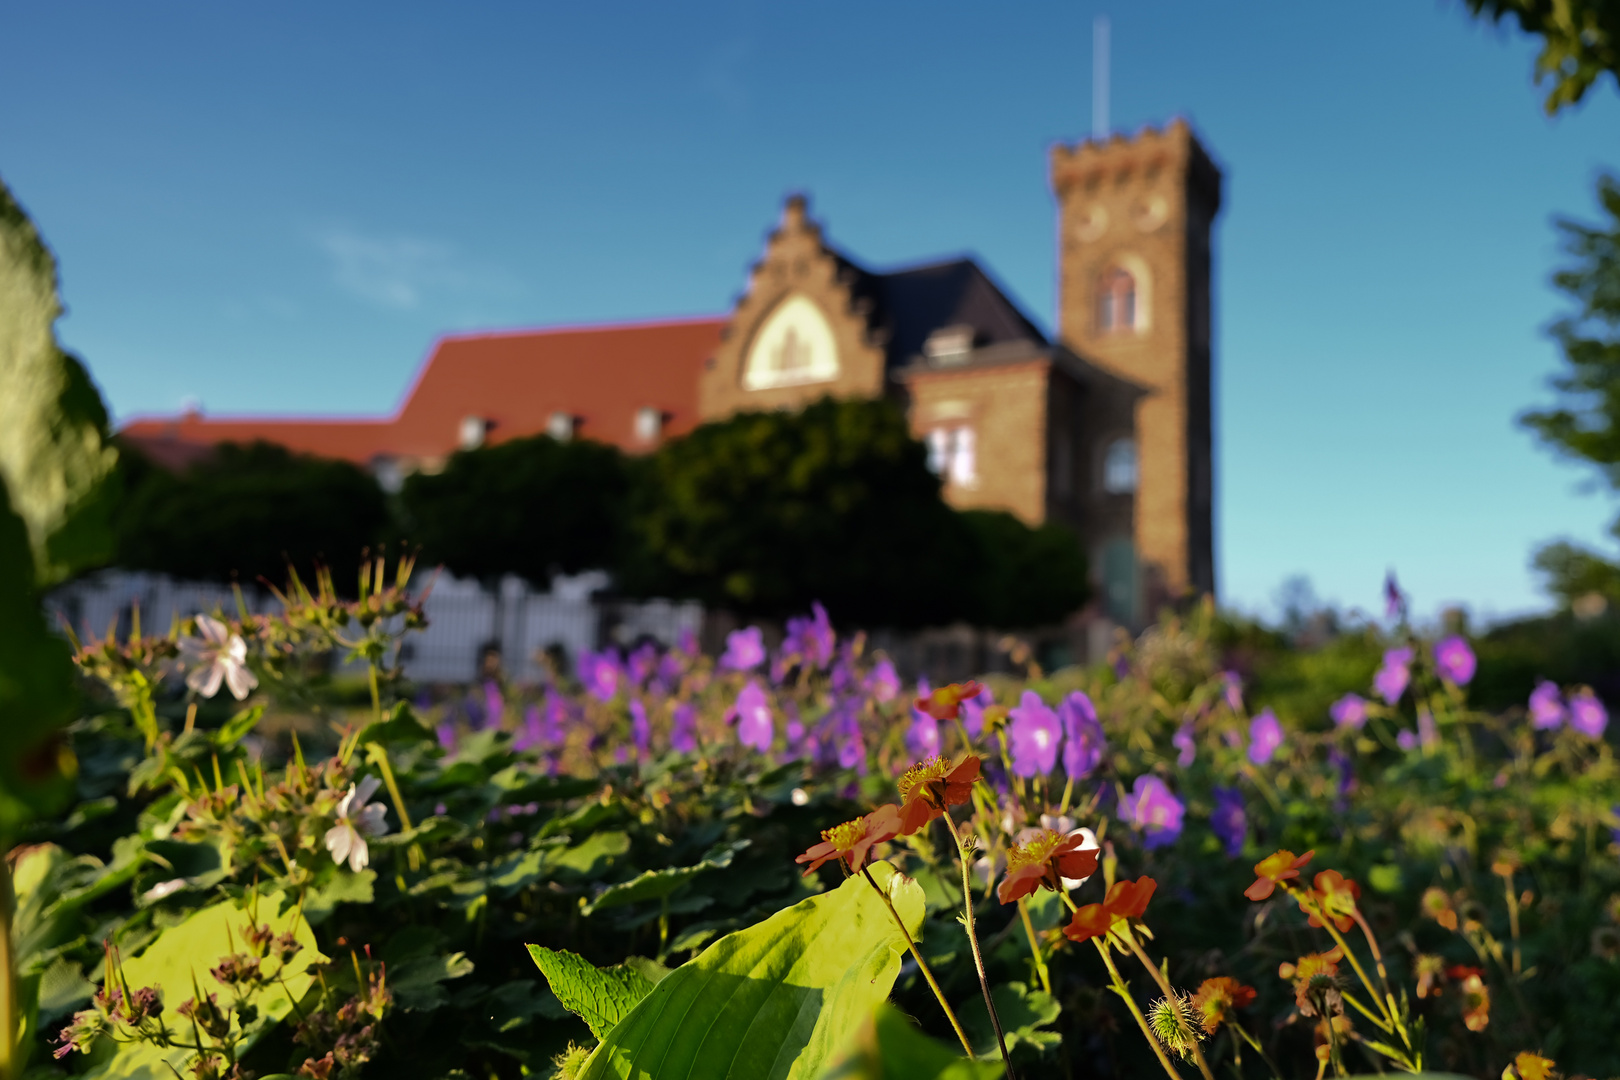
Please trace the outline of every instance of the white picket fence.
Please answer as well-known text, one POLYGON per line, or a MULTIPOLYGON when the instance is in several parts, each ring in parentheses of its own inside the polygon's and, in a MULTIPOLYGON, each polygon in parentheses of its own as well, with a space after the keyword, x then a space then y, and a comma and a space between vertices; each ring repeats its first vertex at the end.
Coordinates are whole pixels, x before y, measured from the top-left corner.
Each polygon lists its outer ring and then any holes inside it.
MULTIPOLYGON (((596 595, 610 583, 606 574, 598 571, 554 578, 548 591, 539 593, 518 577, 507 577, 494 592, 475 582, 439 573, 423 606, 429 626, 408 636, 400 657, 407 678, 420 683, 463 683, 475 680, 488 649, 498 649, 506 677, 522 682, 538 682, 545 673, 537 658, 543 650, 559 646, 569 659, 610 643, 628 644, 646 638, 672 645, 683 631, 699 634, 703 621, 702 605, 658 600, 634 603, 599 599, 596 595)), ((129 633, 133 609, 138 605, 144 633, 165 633, 173 620, 220 609, 235 613, 236 601, 230 589, 214 584, 181 581, 150 573, 107 569, 54 590, 45 601, 52 623, 69 625, 83 638, 102 638, 112 626, 120 635, 129 633)), ((279 611, 279 601, 261 588, 243 588, 243 599, 251 613, 279 611)))

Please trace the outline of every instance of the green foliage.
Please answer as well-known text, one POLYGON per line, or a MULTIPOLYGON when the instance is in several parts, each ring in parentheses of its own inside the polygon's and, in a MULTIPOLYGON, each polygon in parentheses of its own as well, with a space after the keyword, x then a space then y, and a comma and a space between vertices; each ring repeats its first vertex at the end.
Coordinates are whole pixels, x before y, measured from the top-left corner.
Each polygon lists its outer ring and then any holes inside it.
POLYGON ((224 444, 183 472, 174 473, 126 451, 125 489, 117 521, 117 560, 120 567, 162 572, 186 579, 252 583, 262 578, 279 586, 286 578, 289 563, 308 579, 317 563, 330 567, 345 589, 357 576, 360 552, 386 540, 391 528, 386 500, 371 475, 350 463, 295 454, 279 446, 258 442, 246 445, 224 444))
POLYGON ((923 1034, 898 1010, 886 1004, 880 1006, 862 1026, 846 1055, 822 1074, 822 1080, 997 1080, 1006 1074, 1001 1062, 976 1062, 964 1058, 952 1048, 923 1034))
POLYGON ((1522 31, 1542 38, 1542 50, 1536 61, 1536 81, 1551 83, 1545 104, 1549 115, 1580 101, 1605 72, 1620 78, 1620 3, 1615 0, 1464 0, 1474 16, 1500 21, 1510 15, 1516 17, 1522 31))
POLYGON ((1056 625, 1083 606, 1090 594, 1087 560, 1075 534, 1060 524, 1048 523, 1032 528, 1003 511, 967 511, 960 515, 978 543, 980 568, 971 580, 973 605, 968 614, 978 624, 1006 628, 1056 625))
POLYGON ((651 992, 656 984, 638 968, 627 963, 599 969, 573 953, 530 944, 527 950, 562 1005, 585 1021, 598 1040, 604 1039, 641 999, 651 992))
MULTIPOLYGON (((608 1035, 582 1070, 581 1079, 642 1076, 655 1067, 661 1080, 680 1080, 747 1076, 767 1080, 818 1077, 888 993, 899 970, 904 944, 888 910, 865 878, 856 876, 831 893, 808 899, 754 926, 724 937, 658 984, 608 1035)), ((920 887, 881 863, 873 874, 879 887, 887 888, 910 933, 920 930, 924 906, 920 887)))
POLYGON ((440 474, 415 473, 407 478, 401 496, 405 531, 430 563, 442 563, 456 575, 491 580, 512 572, 545 589, 554 573, 614 566, 623 558, 630 470, 622 454, 612 446, 587 440, 560 442, 544 435, 517 439, 453 454, 440 474))

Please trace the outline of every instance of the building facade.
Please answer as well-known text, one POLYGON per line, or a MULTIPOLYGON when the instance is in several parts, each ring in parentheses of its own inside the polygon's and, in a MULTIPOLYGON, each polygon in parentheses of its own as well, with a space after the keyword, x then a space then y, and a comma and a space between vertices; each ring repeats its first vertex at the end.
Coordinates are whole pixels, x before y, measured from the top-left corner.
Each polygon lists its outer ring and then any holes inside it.
POLYGON ((260 439, 364 464, 390 486, 412 470, 436 471, 454 451, 536 434, 607 441, 631 452, 646 452, 702 423, 742 412, 800 407, 820 398, 891 398, 904 407, 952 506, 1008 510, 1030 524, 1057 522, 1071 529, 1088 552, 1105 611, 1121 624, 1138 625, 1164 602, 1214 590, 1211 233, 1220 202, 1220 174, 1185 122, 1178 120, 1161 129, 1053 149, 1050 166, 1057 212, 1058 334, 1051 341, 973 259, 953 259, 880 272, 863 267, 830 244, 803 196, 790 197, 732 312, 722 318, 452 337, 440 341, 394 416, 372 420, 219 419, 195 414, 134 421, 122 434, 160 461, 180 466, 221 442, 260 439))

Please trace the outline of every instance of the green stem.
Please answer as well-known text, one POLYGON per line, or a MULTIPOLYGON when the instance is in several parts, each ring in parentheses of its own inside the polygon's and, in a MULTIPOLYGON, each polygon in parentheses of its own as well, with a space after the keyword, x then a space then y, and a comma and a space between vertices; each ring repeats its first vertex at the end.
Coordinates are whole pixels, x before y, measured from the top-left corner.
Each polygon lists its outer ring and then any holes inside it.
POLYGON ((970 853, 957 831, 948 811, 943 817, 956 843, 964 894, 964 922, 983 996, 1004 1064, 1008 1080, 1017 1080, 1006 1046, 1003 1030, 992 997, 975 928, 973 893, 970 877, 969 859, 970 853))
POLYGON ((1043 991, 1050 995, 1051 989, 1048 969, 1040 951, 1037 935, 1028 912, 1025 898, 1020 897, 1016 903, 1030 945, 1033 958, 1043 991))
POLYGON ((861 873, 884 902, 906 942, 908 948, 952 1026, 969 1058, 975 1058, 975 1053, 955 1013, 949 1004, 929 966, 925 961, 888 894, 873 879, 868 868, 863 867, 861 873))
POLYGON ((1173 1080, 1183 1080, 1168 1058, 1159 1040, 1153 1033, 1144 1016, 1130 994, 1128 985, 1118 970, 1109 952, 1109 948, 1105 938, 1091 938, 1110 974, 1115 991, 1123 999, 1166 1073, 1173 1080))
POLYGON ((12 953, 12 923, 14 896, 9 867, 4 857, 4 852, 0 850, 0 1080, 11 1080, 21 1074, 22 1062, 18 1037, 21 1029, 15 973, 15 959, 12 953))

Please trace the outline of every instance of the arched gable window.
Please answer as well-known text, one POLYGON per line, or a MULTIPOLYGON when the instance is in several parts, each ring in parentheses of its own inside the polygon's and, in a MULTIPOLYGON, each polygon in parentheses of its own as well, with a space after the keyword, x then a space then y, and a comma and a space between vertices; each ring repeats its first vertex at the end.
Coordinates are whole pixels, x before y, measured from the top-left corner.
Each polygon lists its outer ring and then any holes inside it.
POLYGON ((1114 266, 1104 272, 1098 281, 1097 296, 1097 328, 1099 333, 1105 333, 1134 330, 1138 326, 1137 311, 1137 288, 1135 279, 1131 273, 1119 266, 1114 266))
POLYGON ((1138 463, 1136 446, 1133 439, 1127 437, 1114 440, 1108 445, 1104 455, 1102 480, 1105 492, 1112 494, 1128 494, 1136 491, 1138 484, 1138 463))

